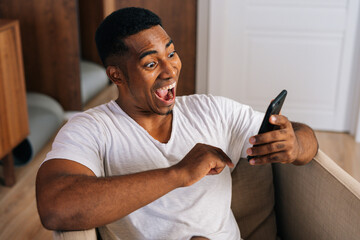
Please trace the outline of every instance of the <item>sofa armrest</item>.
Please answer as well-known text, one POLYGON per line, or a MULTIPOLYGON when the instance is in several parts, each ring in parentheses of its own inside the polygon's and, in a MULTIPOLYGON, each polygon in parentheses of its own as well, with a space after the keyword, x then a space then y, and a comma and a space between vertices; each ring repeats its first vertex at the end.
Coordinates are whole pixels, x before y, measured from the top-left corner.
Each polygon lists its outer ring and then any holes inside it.
POLYGON ((53 234, 53 239, 56 240, 97 240, 97 236, 96 231, 95 229, 88 229, 90 230, 78 231, 54 231, 53 234))
POLYGON ((296 166, 289 164, 273 164, 275 195, 275 203, 278 231, 279 236, 283 239, 357 239, 360 235, 360 230, 359 226, 360 218, 360 183, 354 179, 325 154, 320 149, 313 161, 303 166, 296 166))
POLYGON ((118 239, 110 229, 106 226, 102 226, 102 227, 95 228, 87 230, 71 231, 54 231, 53 234, 53 239, 56 240, 114 240, 118 239))

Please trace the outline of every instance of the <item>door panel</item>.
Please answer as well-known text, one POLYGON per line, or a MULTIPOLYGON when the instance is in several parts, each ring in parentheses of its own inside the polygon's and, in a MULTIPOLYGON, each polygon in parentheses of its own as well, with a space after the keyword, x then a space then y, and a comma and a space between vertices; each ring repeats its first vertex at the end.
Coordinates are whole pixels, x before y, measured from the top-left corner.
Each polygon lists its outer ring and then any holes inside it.
MULTIPOLYGON (((223 30, 218 26, 210 25, 210 32, 217 32, 214 39, 210 39, 210 49, 216 49, 212 42, 221 42, 221 53, 216 54, 222 59, 209 59, 209 69, 219 68, 220 74, 216 79, 209 75, 209 93, 226 96, 251 106, 260 111, 264 111, 271 100, 283 89, 288 89, 288 95, 282 113, 292 120, 306 123, 317 129, 343 131, 349 130, 349 111, 351 103, 351 71, 352 71, 358 9, 358 1, 334 0, 285 0, 256 0, 250 1, 226 0, 221 7, 215 0, 211 2, 212 11, 222 8, 223 30)), ((210 21, 217 21, 210 16, 210 21)))

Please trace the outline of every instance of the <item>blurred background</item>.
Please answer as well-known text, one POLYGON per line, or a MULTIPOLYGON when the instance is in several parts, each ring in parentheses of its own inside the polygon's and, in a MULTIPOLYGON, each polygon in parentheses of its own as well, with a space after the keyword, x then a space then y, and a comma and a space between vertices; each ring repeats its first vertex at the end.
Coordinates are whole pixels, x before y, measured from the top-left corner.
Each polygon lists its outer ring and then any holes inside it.
POLYGON ((94 38, 95 31, 101 20, 116 9, 131 6, 144 7, 153 11, 162 18, 164 28, 173 40, 183 65, 178 87, 178 95, 201 93, 225 96, 248 105, 259 111, 264 111, 271 100, 283 89, 287 89, 288 93, 282 113, 294 121, 304 122, 314 128, 322 149, 340 166, 360 182, 360 103, 360 0, 146 0, 0 0, 0 164, 0 239, 51 239, 51 233, 42 227, 36 210, 35 189, 35 177, 38 168, 51 146, 51 141, 58 130, 72 114, 106 102, 116 98, 116 89, 108 80, 97 53, 94 38))

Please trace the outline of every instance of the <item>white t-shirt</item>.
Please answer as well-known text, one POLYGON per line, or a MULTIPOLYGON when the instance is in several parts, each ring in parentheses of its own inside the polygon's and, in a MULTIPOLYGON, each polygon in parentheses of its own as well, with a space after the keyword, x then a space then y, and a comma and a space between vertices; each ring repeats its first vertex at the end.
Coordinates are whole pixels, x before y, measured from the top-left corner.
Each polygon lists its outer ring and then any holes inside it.
MULTIPOLYGON (((263 114, 254 111, 249 107, 226 98, 203 95, 176 97, 176 102, 173 112, 172 132, 170 140, 165 144, 156 140, 143 128, 132 119, 113 101, 78 114, 71 118, 68 122, 60 131, 54 141, 52 148, 44 161, 56 158, 73 160, 88 167, 99 177, 129 174, 153 169, 169 167, 177 163, 198 143, 203 143, 221 148, 236 165, 240 157, 246 157, 246 149, 251 146, 248 141, 249 137, 256 134, 263 118, 263 114)), ((149 239, 153 240, 166 239, 189 239, 193 236, 203 236, 210 239, 229 240, 240 240, 240 234, 237 224, 230 208, 231 198, 231 170, 227 166, 220 175, 208 175, 192 186, 175 189, 162 197, 107 226, 109 230, 121 239, 149 239)))

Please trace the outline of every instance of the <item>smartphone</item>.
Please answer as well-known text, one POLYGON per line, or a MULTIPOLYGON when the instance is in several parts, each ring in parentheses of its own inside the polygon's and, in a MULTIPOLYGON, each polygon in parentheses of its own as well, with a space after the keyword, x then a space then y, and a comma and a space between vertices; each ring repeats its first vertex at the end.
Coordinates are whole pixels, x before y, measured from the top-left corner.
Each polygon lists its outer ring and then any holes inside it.
MULTIPOLYGON (((259 130, 258 134, 261 134, 266 132, 273 131, 275 127, 275 125, 271 124, 269 121, 271 115, 278 115, 280 112, 286 97, 287 93, 286 89, 285 91, 284 89, 270 104, 268 107, 266 112, 259 130)), ((249 160, 255 157, 253 156, 247 156, 248 160, 249 160)))

